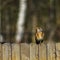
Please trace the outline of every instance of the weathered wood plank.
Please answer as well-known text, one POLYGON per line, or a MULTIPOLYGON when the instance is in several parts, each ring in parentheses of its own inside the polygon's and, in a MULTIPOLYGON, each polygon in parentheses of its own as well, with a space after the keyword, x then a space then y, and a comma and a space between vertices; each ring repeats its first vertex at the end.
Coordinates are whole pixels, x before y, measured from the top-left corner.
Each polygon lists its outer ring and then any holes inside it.
POLYGON ((30 45, 30 60, 38 60, 38 45, 37 45, 33 43, 31 44, 30 45))
POLYGON ((11 57, 12 59, 11 55, 12 56, 11 52, 12 54, 11 48, 11 44, 8 44, 8 60, 12 60, 11 57))
POLYGON ((30 45, 25 43, 22 43, 21 46, 21 60, 29 60, 30 56, 30 45))
POLYGON ((39 45, 39 60, 47 60, 46 55, 46 45, 42 43, 43 44, 39 45))
POLYGON ((60 60, 60 43, 56 43, 56 60, 60 60))
POLYGON ((0 44, 0 60, 60 60, 60 43, 55 43, 57 44, 53 43, 49 43, 45 45, 43 42, 41 45, 33 44, 35 43, 28 44, 24 43, 18 44, 14 43, 12 44, 6 43, 4 44, 0 44))
POLYGON ((5 60, 11 60, 11 51, 10 44, 8 43, 6 43, 2 45, 2 59, 5 60))
POLYGON ((18 44, 14 43, 13 45, 12 43, 12 60, 20 60, 20 53, 21 55, 20 50, 20 44, 18 44))
POLYGON ((47 53, 48 51, 48 60, 55 60, 55 44, 51 42, 51 43, 46 44, 49 46, 47 46, 48 50, 47 53))
POLYGON ((2 44, 0 44, 0 60, 2 60, 2 44))

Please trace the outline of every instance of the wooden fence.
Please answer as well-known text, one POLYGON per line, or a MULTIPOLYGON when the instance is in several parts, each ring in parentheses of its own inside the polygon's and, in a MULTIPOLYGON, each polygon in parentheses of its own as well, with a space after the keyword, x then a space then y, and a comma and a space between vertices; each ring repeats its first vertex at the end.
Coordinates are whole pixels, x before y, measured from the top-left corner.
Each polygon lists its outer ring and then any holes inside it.
POLYGON ((3 43, 5 44, 0 44, 0 60, 60 60, 60 43, 52 44, 53 43, 47 44, 36 45, 35 43, 28 44, 26 43, 17 44, 15 43, 9 44, 11 43, 3 43))

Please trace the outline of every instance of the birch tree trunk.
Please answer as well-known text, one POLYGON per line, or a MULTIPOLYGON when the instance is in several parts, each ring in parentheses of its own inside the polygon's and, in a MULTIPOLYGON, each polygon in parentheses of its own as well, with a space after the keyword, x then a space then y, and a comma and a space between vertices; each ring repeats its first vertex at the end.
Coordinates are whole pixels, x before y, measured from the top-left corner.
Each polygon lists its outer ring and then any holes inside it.
POLYGON ((19 11, 19 15, 17 25, 16 38, 16 42, 20 42, 23 35, 24 29, 25 16, 26 12, 27 3, 25 2, 28 0, 20 0, 19 11))

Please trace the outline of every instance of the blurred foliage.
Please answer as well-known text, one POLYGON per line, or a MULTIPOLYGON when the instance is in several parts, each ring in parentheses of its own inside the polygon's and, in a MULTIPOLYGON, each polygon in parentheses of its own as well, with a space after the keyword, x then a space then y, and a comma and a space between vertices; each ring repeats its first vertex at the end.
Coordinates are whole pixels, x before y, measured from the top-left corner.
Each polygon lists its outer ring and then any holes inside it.
MULTIPOLYGON (((25 24, 24 23, 25 31, 24 29, 25 33, 28 32, 26 38, 24 34, 23 39, 24 42, 24 38, 26 42, 28 42, 30 41, 31 42, 30 40, 32 39, 32 31, 33 27, 31 26, 33 26, 33 22, 36 21, 38 22, 36 22, 37 26, 41 27, 40 26, 44 29, 44 30, 46 34, 46 38, 47 40, 47 35, 50 36, 48 34, 49 30, 47 30, 47 25, 52 26, 51 27, 53 28, 55 26, 59 27, 58 26, 60 27, 60 2, 59 4, 60 0, 56 0, 56 1, 55 5, 56 4, 55 8, 56 12, 55 10, 56 14, 56 17, 54 14, 55 18, 56 19, 52 19, 52 24, 56 24, 53 26, 51 24, 49 25, 50 21, 49 22, 50 18, 49 15, 50 17, 50 1, 52 0, 27 0, 27 9, 26 13, 25 24), (36 15, 36 20, 33 20, 33 16, 36 15)), ((5 42, 6 41, 11 41, 9 42, 14 41, 15 41, 16 28, 16 24, 18 20, 19 8, 19 0, 1 0, 0 8, 1 14, 1 32, 4 37, 5 42), (9 34, 7 30, 9 29, 9 34), (8 26, 9 26, 9 28, 5 27, 8 26)), ((60 36, 58 33, 57 36, 59 35, 59 36, 60 38, 60 36)), ((59 40, 60 40, 59 38, 58 41, 59 40)), ((60 33, 60 30, 59 31, 60 33)))
POLYGON ((5 42, 6 41, 8 41, 9 39, 9 41, 13 39, 11 38, 14 38, 16 30, 16 23, 18 18, 19 6, 19 0, 1 0, 1 7, 0 5, 1 9, 0 8, 1 12, 1 33, 3 34, 5 42), (9 33, 7 32, 8 30, 9 29, 9 33), (9 28, 6 27, 8 26, 9 28))

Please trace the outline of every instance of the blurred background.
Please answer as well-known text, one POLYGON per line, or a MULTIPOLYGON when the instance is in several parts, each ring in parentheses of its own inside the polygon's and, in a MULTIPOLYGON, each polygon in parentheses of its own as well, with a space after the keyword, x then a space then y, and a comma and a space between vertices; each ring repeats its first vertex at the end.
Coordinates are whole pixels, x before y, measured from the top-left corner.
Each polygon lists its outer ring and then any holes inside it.
POLYGON ((24 42, 31 43, 31 42, 35 42, 35 38, 34 36, 36 27, 39 26, 37 27, 42 27, 45 35, 44 40, 44 41, 48 42, 46 41, 51 41, 60 42, 60 0, 1 0, 0 3, 0 42, 12 42, 10 43, 15 42, 22 42, 20 43, 24 42))

